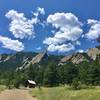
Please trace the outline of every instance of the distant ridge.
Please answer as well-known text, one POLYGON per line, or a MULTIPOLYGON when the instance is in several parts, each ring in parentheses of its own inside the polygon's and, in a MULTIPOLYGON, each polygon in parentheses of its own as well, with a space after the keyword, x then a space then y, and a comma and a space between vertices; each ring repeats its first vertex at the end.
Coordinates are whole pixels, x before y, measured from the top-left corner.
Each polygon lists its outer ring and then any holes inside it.
POLYGON ((48 62, 48 61, 50 62, 51 60, 51 62, 55 60, 56 60, 59 66, 61 64, 62 65, 68 62, 69 61, 75 64, 79 64, 84 61, 89 62, 96 59, 99 54, 100 56, 100 49, 96 47, 97 48, 91 48, 86 52, 88 53, 76 53, 68 56, 64 56, 60 55, 62 56, 52 55, 50 55, 46 52, 48 51, 45 51, 40 53, 28 52, 19 52, 15 54, 1 54, 0 57, 0 69, 18 69, 23 70, 21 69, 26 69, 31 65, 29 64, 35 65, 33 64, 38 64, 39 62, 43 62, 44 60, 48 62), (49 58, 51 59, 48 59, 49 58))
POLYGON ((90 48, 87 53, 78 53, 71 55, 63 57, 59 63, 59 64, 63 64, 67 62, 68 61, 70 61, 75 64, 78 64, 84 61, 90 62, 88 61, 92 60, 95 60, 96 58, 100 53, 100 49, 96 48, 90 48))

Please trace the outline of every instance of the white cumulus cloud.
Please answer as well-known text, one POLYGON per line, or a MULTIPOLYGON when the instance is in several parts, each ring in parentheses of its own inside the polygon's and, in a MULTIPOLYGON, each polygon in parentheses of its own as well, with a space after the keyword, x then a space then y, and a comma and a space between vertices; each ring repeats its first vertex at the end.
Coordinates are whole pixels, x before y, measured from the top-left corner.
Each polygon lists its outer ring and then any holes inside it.
POLYGON ((90 28, 88 32, 86 33, 85 37, 91 40, 93 40, 97 39, 100 35, 100 21, 92 19, 88 19, 88 22, 87 20, 89 27, 90 25, 90 28))
POLYGON ((43 43, 47 45, 48 45, 48 51, 55 51, 59 50, 57 51, 63 52, 73 50, 74 46, 74 45, 72 46, 72 42, 73 42, 79 39, 81 36, 83 32, 83 30, 81 28, 82 24, 74 14, 70 13, 54 13, 56 14, 49 15, 47 19, 47 23, 50 24, 58 30, 55 32, 53 37, 49 37, 44 40, 43 43), (67 50, 66 48, 68 48, 70 47, 72 48, 67 50), (69 46, 69 42, 71 45, 71 46, 69 46), (54 50, 51 49, 51 47, 54 49, 54 50), (61 49, 62 47, 62 51, 61 49))
POLYGON ((17 40, 13 40, 7 37, 0 36, 0 43, 1 43, 3 48, 6 48, 11 50, 18 51, 18 52, 24 50, 24 46, 23 43, 17 40))
POLYGON ((11 20, 10 27, 9 29, 16 38, 18 38, 22 39, 28 37, 33 37, 31 36, 35 37, 34 26, 34 25, 38 23, 38 19, 39 18, 35 17, 31 19, 30 20, 25 17, 24 13, 20 13, 14 10, 9 10, 11 11, 7 12, 5 16, 9 19, 11 20))
POLYGON ((84 53, 85 51, 81 49, 77 50, 78 53, 84 53))
POLYGON ((81 42, 77 40, 75 43, 75 44, 80 46, 81 44, 81 42))
POLYGON ((75 49, 74 45, 73 45, 70 43, 66 44, 56 45, 52 44, 48 46, 47 50, 53 52, 57 51, 61 53, 69 52, 70 51, 75 49))
POLYGON ((41 50, 42 48, 40 46, 35 49, 37 50, 41 50))
POLYGON ((39 14, 45 15, 45 11, 44 8, 38 7, 36 11, 37 12, 33 12, 33 15, 37 17, 39 16, 39 14))

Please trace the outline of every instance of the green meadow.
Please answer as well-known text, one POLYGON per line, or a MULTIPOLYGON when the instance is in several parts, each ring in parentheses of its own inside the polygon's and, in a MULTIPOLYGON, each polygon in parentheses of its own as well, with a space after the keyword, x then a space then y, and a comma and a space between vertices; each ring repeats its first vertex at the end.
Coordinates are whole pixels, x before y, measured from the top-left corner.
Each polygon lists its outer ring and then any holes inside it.
POLYGON ((0 92, 4 90, 5 88, 5 86, 1 85, 0 86, 0 92))
POLYGON ((100 87, 93 87, 85 89, 75 90, 73 90, 68 87, 54 87, 52 88, 42 88, 40 89, 36 88, 31 91, 32 96, 37 98, 39 100, 100 100, 100 87))

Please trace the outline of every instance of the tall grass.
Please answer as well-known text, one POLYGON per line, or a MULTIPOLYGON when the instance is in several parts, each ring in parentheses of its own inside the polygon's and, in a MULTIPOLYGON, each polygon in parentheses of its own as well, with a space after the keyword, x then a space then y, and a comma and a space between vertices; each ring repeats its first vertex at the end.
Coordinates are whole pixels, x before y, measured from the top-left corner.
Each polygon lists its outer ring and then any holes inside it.
POLYGON ((70 89, 67 87, 56 87, 52 88, 45 88, 39 89, 37 88, 32 90, 31 92, 32 96, 37 98, 39 100, 100 100, 100 87, 92 88, 94 89, 91 88, 78 90, 74 90, 70 89))
POLYGON ((0 86, 0 92, 4 90, 5 88, 5 86, 1 85, 0 86))

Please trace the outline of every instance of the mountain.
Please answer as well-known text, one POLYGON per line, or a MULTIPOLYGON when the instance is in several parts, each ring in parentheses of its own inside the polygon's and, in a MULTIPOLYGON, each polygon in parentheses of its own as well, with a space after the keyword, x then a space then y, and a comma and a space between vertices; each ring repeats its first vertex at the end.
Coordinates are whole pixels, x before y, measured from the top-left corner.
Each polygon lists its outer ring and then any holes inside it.
POLYGON ((98 48, 90 48, 87 53, 77 53, 72 55, 66 56, 61 59, 59 63, 60 64, 62 65, 68 61, 69 61, 75 64, 79 64, 84 61, 87 61, 88 62, 92 60, 95 60, 100 53, 100 49, 98 48))
POLYGON ((90 48, 87 53, 90 58, 94 60, 96 59, 97 55, 99 55, 100 53, 100 49, 98 48, 90 48))
POLYGON ((61 60, 59 64, 63 65, 65 63, 68 61, 69 61, 75 64, 78 64, 84 61, 88 61, 89 63, 89 58, 86 53, 77 53, 72 55, 66 56, 63 58, 61 60))
POLYGON ((25 63, 27 61, 31 61, 33 57, 37 55, 36 53, 28 52, 19 52, 15 54, 1 54, 0 57, 0 69, 14 69, 23 65, 23 63, 25 63))
POLYGON ((47 58, 48 57, 47 52, 43 52, 41 53, 40 53, 35 56, 30 60, 26 59, 21 67, 17 68, 20 69, 25 69, 29 67, 31 63, 33 65, 36 63, 38 63, 43 60, 47 58))
POLYGON ((57 65, 62 65, 70 61, 71 62, 75 64, 79 64, 84 61, 89 62, 95 60, 100 53, 100 48, 96 48, 98 47, 94 48, 90 48, 87 52, 88 53, 77 53, 67 56, 60 56, 52 55, 48 55, 46 51, 44 52, 39 53, 29 52, 19 52, 15 54, 1 54, 0 57, 0 69, 24 69, 28 68, 31 65, 29 64, 35 65, 33 64, 39 63, 44 61, 49 62, 55 62, 59 64, 57 65))

